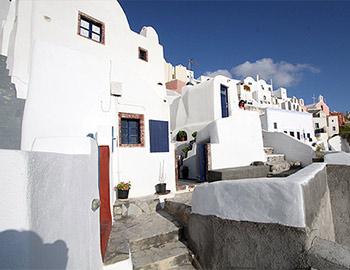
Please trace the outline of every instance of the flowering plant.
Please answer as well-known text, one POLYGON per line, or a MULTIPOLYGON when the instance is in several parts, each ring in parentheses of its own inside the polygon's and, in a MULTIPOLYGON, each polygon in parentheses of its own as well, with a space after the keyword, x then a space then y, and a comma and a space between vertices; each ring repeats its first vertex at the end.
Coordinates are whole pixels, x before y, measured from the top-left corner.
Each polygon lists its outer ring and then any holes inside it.
POLYGON ((128 182, 119 182, 115 188, 113 189, 118 190, 129 190, 131 187, 130 181, 128 182))

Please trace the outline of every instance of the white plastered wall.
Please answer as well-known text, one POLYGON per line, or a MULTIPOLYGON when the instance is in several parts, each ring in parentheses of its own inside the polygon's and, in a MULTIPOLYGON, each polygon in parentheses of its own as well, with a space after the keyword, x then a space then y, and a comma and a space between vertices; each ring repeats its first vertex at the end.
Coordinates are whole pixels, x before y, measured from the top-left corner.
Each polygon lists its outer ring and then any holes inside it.
POLYGON ((304 142, 308 144, 310 143, 307 135, 309 134, 311 138, 314 138, 314 132, 312 120, 312 114, 308 113, 299 112, 291 111, 269 108, 267 108, 264 115, 261 116, 262 126, 264 130, 271 132, 287 132, 286 134, 290 135, 290 132, 294 132, 294 138, 297 138, 297 131, 300 135, 300 141, 304 142), (277 124, 277 128, 273 125, 276 123, 277 124))
POLYGON ((172 129, 174 138, 178 130, 186 130, 189 139, 191 139, 191 134, 195 131, 197 131, 203 128, 211 122, 222 117, 220 87, 222 85, 228 87, 228 99, 229 115, 234 115, 238 108, 237 82, 240 82, 221 75, 219 75, 212 78, 208 78, 199 83, 192 86, 185 86, 182 91, 182 96, 180 100, 176 102, 173 106, 177 105, 177 110, 176 117, 172 117, 171 121, 176 123, 171 125, 176 128, 172 129))
POLYGON ((216 120, 197 133, 197 143, 206 142, 210 143, 210 160, 211 170, 237 167, 250 165, 253 161, 259 161, 266 162, 266 157, 263 148, 261 125, 258 113, 249 111, 237 110, 233 116, 226 118, 216 120))
POLYGON ((0 203, 0 210, 4 218, 0 224, 1 252, 0 256, 1 266, 7 265, 21 269, 102 269, 102 263, 100 251, 99 226, 99 210, 92 212, 91 203, 94 198, 99 198, 98 183, 98 155, 96 143, 88 138, 80 138, 87 147, 83 150, 84 154, 68 155, 64 154, 7 150, 0 150, 1 190, 6 190, 0 203), (11 236, 12 245, 5 241, 7 236, 11 236))

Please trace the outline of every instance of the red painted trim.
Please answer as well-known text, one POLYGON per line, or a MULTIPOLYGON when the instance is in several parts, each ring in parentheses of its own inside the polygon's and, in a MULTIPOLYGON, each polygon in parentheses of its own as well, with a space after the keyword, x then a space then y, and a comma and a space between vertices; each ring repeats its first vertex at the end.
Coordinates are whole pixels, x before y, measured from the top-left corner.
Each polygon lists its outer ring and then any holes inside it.
POLYGON ((103 260, 104 258, 107 247, 112 225, 112 219, 110 205, 110 182, 109 173, 110 155, 108 146, 99 146, 99 181, 100 203, 101 203, 100 208, 100 242, 102 258, 103 260))

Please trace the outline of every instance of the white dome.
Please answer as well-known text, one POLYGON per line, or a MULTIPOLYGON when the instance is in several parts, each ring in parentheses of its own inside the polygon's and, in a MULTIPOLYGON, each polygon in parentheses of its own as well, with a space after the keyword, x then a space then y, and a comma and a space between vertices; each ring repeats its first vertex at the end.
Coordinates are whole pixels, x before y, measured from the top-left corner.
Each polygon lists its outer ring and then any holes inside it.
POLYGON ((144 26, 140 32, 141 35, 155 42, 155 43, 159 43, 158 35, 154 28, 149 26, 144 26))

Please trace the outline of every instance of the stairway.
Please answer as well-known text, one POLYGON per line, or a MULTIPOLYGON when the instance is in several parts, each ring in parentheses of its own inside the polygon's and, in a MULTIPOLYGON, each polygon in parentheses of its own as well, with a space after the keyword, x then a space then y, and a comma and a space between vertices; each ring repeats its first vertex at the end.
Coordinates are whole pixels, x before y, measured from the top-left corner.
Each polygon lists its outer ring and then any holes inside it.
POLYGON ((6 67, 7 56, 0 55, 0 149, 20 149, 21 137, 21 130, 24 107, 25 101, 17 98, 16 93, 15 85, 11 82, 11 78, 9 75, 9 71, 6 67))
POLYGON ((273 175, 278 175, 291 169, 291 163, 287 162, 284 154, 275 154, 274 151, 273 147, 264 147, 264 150, 266 154, 267 158, 267 162, 266 162, 270 167, 270 174, 273 175))
POLYGON ((195 269, 191 262, 192 261, 190 253, 185 244, 181 242, 183 230, 182 225, 166 212, 163 210, 155 210, 150 213, 144 213, 140 215, 123 217, 115 219, 113 226, 104 261, 105 265, 111 264, 121 260, 125 260, 128 255, 128 250, 130 250, 133 269, 141 270, 142 269, 146 270, 150 269, 163 270, 176 270, 178 269, 191 270, 195 269))

